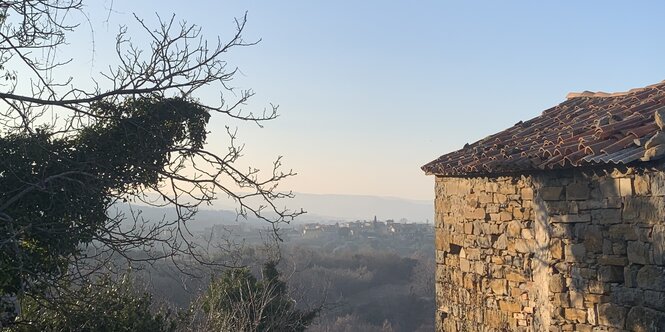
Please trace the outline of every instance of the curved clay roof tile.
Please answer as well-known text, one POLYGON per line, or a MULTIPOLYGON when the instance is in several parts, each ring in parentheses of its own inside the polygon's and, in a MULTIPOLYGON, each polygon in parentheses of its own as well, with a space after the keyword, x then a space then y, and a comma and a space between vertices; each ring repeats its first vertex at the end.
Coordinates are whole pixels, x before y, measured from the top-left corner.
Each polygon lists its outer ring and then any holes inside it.
POLYGON ((517 123, 508 129, 474 143, 463 149, 442 156, 422 167, 425 172, 445 176, 477 174, 488 174, 504 172, 575 167, 588 164, 608 164, 638 162, 644 152, 644 148, 636 144, 645 141, 658 130, 654 120, 653 112, 665 104, 665 83, 661 83, 620 93, 597 93, 587 92, 579 94, 571 93, 565 101, 555 107, 549 108, 533 119, 517 123), (568 147, 568 138, 574 138, 573 143, 568 147), (519 146, 519 152, 511 149, 519 146), (496 149, 504 149, 503 153, 496 149))

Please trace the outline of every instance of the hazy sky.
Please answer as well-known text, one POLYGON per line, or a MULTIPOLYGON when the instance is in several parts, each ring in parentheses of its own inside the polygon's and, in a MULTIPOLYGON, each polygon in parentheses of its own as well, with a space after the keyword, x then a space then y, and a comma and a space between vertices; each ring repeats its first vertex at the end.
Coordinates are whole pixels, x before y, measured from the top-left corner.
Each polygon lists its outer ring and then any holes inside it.
MULTIPOLYGON (((419 167, 432 159, 534 116, 564 100, 567 92, 588 90, 621 91, 665 80, 665 3, 630 1, 400 1, 225 1, 105 0, 105 6, 113 5, 108 24, 102 24, 108 13, 103 11, 102 0, 87 7, 96 37, 95 65, 104 64, 104 44, 113 43, 107 36, 132 19, 131 12, 153 19, 155 11, 166 16, 175 11, 177 18, 201 25, 206 36, 228 36, 233 30, 233 18, 248 12, 247 40, 263 39, 257 46, 237 50, 229 55, 230 65, 239 67, 242 73, 233 84, 240 88, 252 88, 258 94, 246 109, 259 111, 271 103, 280 104, 281 117, 262 128, 221 118, 212 122, 211 130, 221 132, 225 123, 239 127, 239 139, 247 144, 245 160, 265 168, 277 155, 284 155, 285 165, 300 175, 284 184, 284 188, 300 192, 379 195, 421 199, 433 199, 433 178, 425 176, 419 167)), ((213 136, 211 142, 213 149, 224 149, 223 139, 213 136)), ((91 35, 88 31, 75 37, 85 41, 91 35)), ((79 49, 84 55, 91 50, 79 49)))

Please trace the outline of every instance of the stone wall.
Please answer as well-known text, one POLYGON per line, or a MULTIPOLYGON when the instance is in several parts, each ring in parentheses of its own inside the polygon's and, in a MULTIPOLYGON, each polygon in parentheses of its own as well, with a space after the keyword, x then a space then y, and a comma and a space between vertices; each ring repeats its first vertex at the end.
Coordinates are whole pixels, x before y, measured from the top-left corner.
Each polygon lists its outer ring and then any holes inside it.
POLYGON ((439 309, 437 321, 438 331, 462 331, 525 330, 533 325, 535 304, 533 296, 536 285, 533 281, 533 253, 536 246, 534 227, 533 188, 529 179, 504 177, 495 179, 479 178, 468 179, 448 178, 437 178, 435 206, 436 210, 437 288, 437 305, 439 309))
POLYGON ((665 175, 660 172, 637 172, 629 170, 624 172, 590 174, 579 171, 549 172, 531 176, 483 178, 436 178, 437 315, 437 330, 445 331, 665 331, 665 175))

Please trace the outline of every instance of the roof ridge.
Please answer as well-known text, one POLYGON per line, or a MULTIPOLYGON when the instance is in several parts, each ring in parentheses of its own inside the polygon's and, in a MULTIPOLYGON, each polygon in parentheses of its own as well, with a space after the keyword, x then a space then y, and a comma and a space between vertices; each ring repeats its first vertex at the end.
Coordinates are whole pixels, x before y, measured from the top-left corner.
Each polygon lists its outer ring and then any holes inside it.
POLYGON ((661 142, 660 137, 657 145, 647 144, 658 133, 665 132, 665 81, 644 87, 618 93, 592 92, 588 91, 571 95, 563 102, 542 112, 542 114, 526 121, 521 121, 510 127, 486 137, 474 143, 465 145, 462 149, 445 154, 422 167, 426 173, 447 176, 473 175, 512 172, 558 169, 586 166, 606 166, 659 159, 665 157, 665 139, 661 142))
POLYGON ((640 92, 645 90, 654 88, 665 84, 665 79, 663 81, 643 87, 639 88, 634 88, 627 91, 615 92, 610 93, 606 92, 600 91, 595 92, 586 90, 582 92, 571 92, 566 95, 566 99, 571 99, 581 97, 590 97, 594 98, 613 97, 617 97, 640 92))

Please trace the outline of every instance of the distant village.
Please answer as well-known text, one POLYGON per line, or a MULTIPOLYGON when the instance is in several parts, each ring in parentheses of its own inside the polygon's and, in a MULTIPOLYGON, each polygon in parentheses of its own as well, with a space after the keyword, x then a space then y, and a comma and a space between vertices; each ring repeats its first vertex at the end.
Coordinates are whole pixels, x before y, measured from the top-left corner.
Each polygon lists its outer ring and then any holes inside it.
MULTIPOLYGON (((385 239, 413 242, 414 241, 433 241, 433 223, 414 223, 403 219, 398 222, 391 219, 379 220, 375 217, 371 220, 342 221, 333 223, 314 222, 297 225, 288 225, 281 227, 279 233, 281 238, 286 241, 306 241, 310 240, 329 241, 380 240, 385 239)), ((203 232, 215 238, 221 238, 230 236, 242 239, 249 242, 260 241, 265 237, 265 230, 258 229, 256 225, 245 222, 239 222, 235 224, 216 225, 203 232)))
POLYGON ((313 239, 323 237, 336 237, 343 239, 364 238, 369 239, 381 237, 399 237, 412 239, 414 240, 422 238, 432 233, 433 224, 417 223, 402 223, 389 219, 385 221, 380 221, 375 217, 372 221, 360 220, 348 222, 340 222, 333 224, 311 223, 303 225, 299 230, 301 237, 307 239, 313 239))

